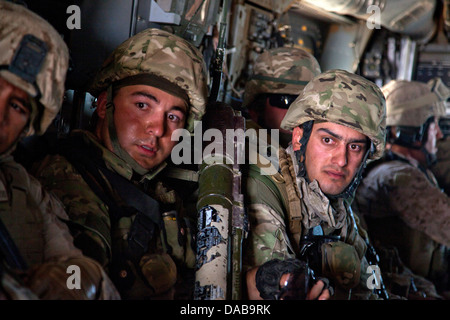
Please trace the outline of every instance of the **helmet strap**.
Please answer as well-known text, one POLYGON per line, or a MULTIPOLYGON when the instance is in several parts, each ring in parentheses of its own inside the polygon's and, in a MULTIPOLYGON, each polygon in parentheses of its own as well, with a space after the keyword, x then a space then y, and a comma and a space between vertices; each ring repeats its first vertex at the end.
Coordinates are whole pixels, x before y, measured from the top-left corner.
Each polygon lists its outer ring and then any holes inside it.
MULTIPOLYGON (((346 199, 352 197, 354 192, 361 181, 363 172, 366 166, 366 162, 369 156, 375 152, 375 148, 373 143, 370 139, 370 145, 364 156, 364 157, 352 182, 348 185, 344 191, 339 194, 335 195, 327 195, 327 197, 331 199, 342 198, 346 199)), ((295 151, 295 155, 296 155, 299 166, 299 172, 297 176, 302 177, 310 184, 306 171, 305 160, 306 146, 312 131, 312 126, 314 122, 313 120, 306 122, 302 125, 303 129, 303 135, 300 141, 301 146, 299 150, 295 151)))
POLYGON ((149 170, 145 169, 134 160, 120 145, 118 138, 117 133, 114 122, 114 114, 115 106, 113 102, 113 94, 112 85, 110 85, 107 90, 107 96, 106 115, 108 126, 110 141, 113 147, 114 153, 132 167, 132 169, 140 175, 146 174, 149 170))
POLYGON ((423 145, 420 149, 424 154, 425 155, 426 163, 427 168, 429 168, 437 162, 437 158, 436 154, 433 154, 428 151, 423 145))
POLYGON ((311 134, 314 121, 310 120, 302 124, 303 134, 299 142, 301 146, 300 145, 300 150, 296 150, 295 153, 299 166, 299 172, 297 176, 305 178, 308 183, 310 182, 307 176, 306 171, 305 161, 306 147, 307 143, 309 140, 311 134))

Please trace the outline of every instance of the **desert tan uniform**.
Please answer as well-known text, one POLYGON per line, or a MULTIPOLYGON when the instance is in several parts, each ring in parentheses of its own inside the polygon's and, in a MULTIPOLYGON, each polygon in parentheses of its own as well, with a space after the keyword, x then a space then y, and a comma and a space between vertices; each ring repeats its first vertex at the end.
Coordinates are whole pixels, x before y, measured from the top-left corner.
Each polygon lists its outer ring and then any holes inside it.
POLYGON ((415 274, 431 280, 435 283, 438 291, 443 284, 441 280, 445 278, 447 273, 448 246, 450 245, 450 198, 437 187, 436 181, 430 170, 421 170, 416 163, 398 155, 394 155, 396 160, 380 162, 369 168, 367 175, 357 190, 355 201, 368 226, 369 235, 377 247, 385 247, 393 246, 397 248, 401 259, 415 274))
POLYGON ((442 188, 447 195, 450 196, 450 136, 449 136, 442 140, 439 140, 437 144, 438 148, 437 157, 437 162, 430 168, 437 180, 440 188, 442 188))
MULTIPOLYGON (((68 219, 61 202, 51 194, 47 192, 35 178, 29 175, 24 167, 14 161, 11 155, 5 154, 0 156, 0 216, 10 236, 28 267, 35 267, 47 262, 67 263, 69 265, 71 261, 75 264, 82 264, 86 263, 91 267, 97 265, 93 260, 83 256, 81 251, 74 246, 72 237, 67 226, 64 221, 68 219)), ((99 265, 97 267, 102 275, 103 279, 93 279, 94 282, 102 283, 101 298, 106 299, 119 299, 117 291, 99 265)))
POLYGON ((262 175, 259 167, 255 165, 250 165, 246 182, 246 205, 248 209, 250 229, 248 238, 245 243, 244 261, 245 269, 260 265, 272 259, 278 259, 282 260, 299 256, 299 244, 301 237, 307 234, 309 230, 317 226, 321 226, 325 235, 337 235, 341 237, 339 242, 348 245, 341 253, 335 252, 333 257, 334 265, 329 266, 330 269, 344 268, 351 271, 346 279, 339 280, 328 277, 337 284, 335 299, 378 299, 366 286, 368 275, 365 273, 368 265, 365 257, 366 245, 358 229, 358 222, 349 210, 347 205, 342 198, 332 201, 322 193, 317 182, 307 183, 304 178, 296 177, 299 168, 291 145, 285 150, 280 148, 279 172, 273 175, 262 175))

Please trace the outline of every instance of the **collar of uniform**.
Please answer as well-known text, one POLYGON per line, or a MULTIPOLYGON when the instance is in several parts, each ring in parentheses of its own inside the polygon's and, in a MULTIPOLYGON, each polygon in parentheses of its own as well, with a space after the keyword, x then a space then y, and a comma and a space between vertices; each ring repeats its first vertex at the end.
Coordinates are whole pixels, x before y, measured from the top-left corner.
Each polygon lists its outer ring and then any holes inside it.
MULTIPOLYGON (((99 142, 96 136, 92 133, 88 131, 82 130, 73 130, 72 134, 77 135, 81 135, 86 143, 91 147, 98 148, 101 152, 102 158, 105 162, 106 166, 111 170, 115 172, 129 180, 133 178, 134 171, 133 171, 132 167, 114 153, 109 150, 99 142)), ((151 180, 161 171, 166 167, 167 163, 164 162, 155 168, 142 175, 139 182, 142 182, 146 180, 151 180)))

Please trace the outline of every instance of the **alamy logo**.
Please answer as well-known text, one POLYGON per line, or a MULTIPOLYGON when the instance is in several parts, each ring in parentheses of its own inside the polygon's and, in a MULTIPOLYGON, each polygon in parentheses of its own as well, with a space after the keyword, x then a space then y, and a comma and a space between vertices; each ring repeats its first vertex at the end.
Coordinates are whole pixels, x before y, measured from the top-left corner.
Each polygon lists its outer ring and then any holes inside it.
POLYGON ((371 265, 367 267, 366 273, 371 274, 368 278, 366 282, 367 287, 371 290, 376 289, 381 289, 381 272, 379 266, 375 265, 371 265))
POLYGON ((66 24, 67 28, 71 30, 76 29, 81 29, 81 10, 79 6, 75 5, 71 5, 67 7, 66 12, 67 14, 71 14, 66 21, 66 24))
POLYGON ((222 131, 214 128, 208 129, 203 132, 201 121, 195 121, 194 125, 193 140, 190 132, 185 129, 176 129, 170 140, 179 142, 173 149, 171 153, 171 159, 173 163, 177 165, 184 164, 199 164, 203 163, 210 164, 246 164, 244 163, 257 164, 261 169, 261 174, 266 175, 271 175, 278 172, 279 129, 271 129, 269 134, 269 130, 265 129, 256 130, 252 128, 246 130, 240 129, 226 129, 224 138, 222 131), (246 157, 246 150, 248 153, 246 157))
POLYGON ((67 279, 66 281, 66 285, 68 289, 81 289, 81 274, 80 267, 76 265, 69 265, 67 268, 66 273, 71 274, 67 279))

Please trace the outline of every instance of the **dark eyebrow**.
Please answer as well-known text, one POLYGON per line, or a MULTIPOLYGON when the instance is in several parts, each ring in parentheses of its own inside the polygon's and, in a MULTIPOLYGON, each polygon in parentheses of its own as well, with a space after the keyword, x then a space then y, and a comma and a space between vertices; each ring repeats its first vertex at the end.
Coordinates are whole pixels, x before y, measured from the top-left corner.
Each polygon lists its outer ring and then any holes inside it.
MULTIPOLYGON (((333 132, 326 128, 320 128, 316 130, 325 132, 339 140, 344 140, 343 137, 333 132)), ((352 139, 346 142, 349 143, 363 143, 367 144, 368 141, 366 136, 366 138, 364 139, 352 139)))
POLYGON ((148 93, 141 91, 137 91, 130 94, 133 96, 143 96, 149 99, 156 101, 158 101, 155 96, 152 95, 148 93))
MULTIPOLYGON (((159 102, 159 100, 154 96, 153 95, 143 91, 137 91, 130 94, 133 96, 143 96, 149 99, 154 101, 159 102)), ((174 105, 176 106, 172 106, 171 110, 179 111, 186 115, 187 111, 187 106, 186 103, 184 108, 180 106, 174 105)))

